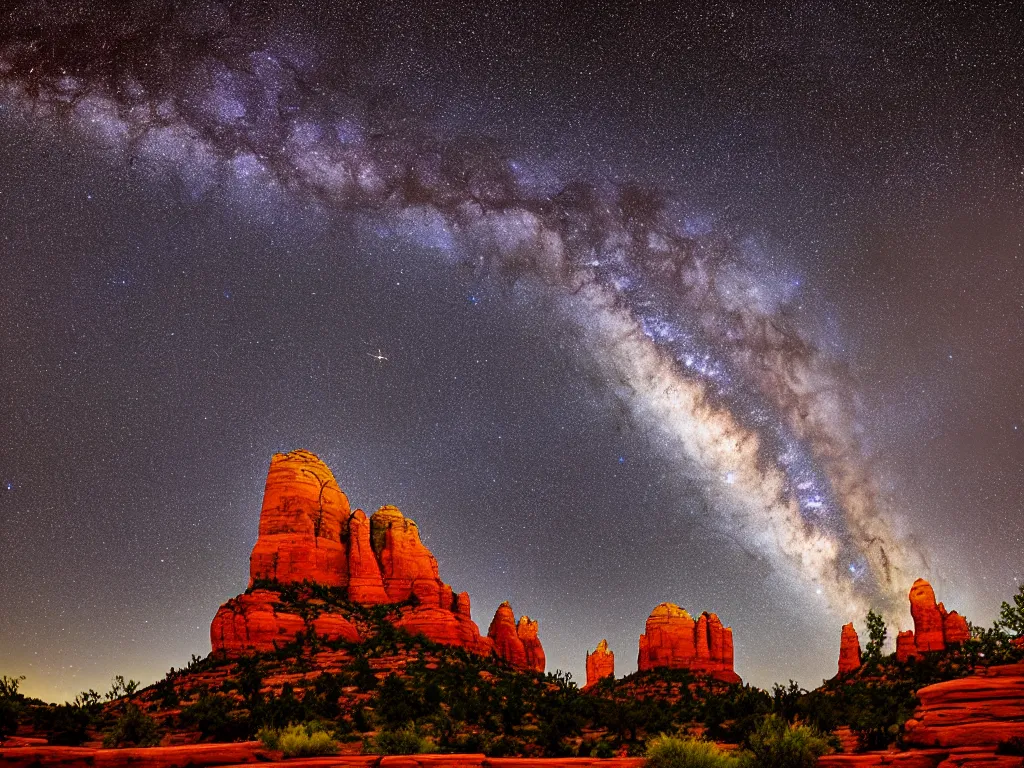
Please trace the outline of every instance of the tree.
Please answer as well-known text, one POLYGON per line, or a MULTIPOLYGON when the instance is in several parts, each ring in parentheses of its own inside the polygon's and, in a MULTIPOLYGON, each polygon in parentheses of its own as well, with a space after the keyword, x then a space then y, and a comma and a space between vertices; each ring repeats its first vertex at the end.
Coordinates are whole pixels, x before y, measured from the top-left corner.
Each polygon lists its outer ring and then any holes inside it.
POLYGON ((0 678, 0 744, 16 732, 20 715, 22 710, 22 697, 19 691, 20 683, 25 677, 9 677, 5 675, 0 678))
POLYGON ((1004 601, 1001 605, 1000 617, 995 624, 1006 634, 1012 637, 1024 636, 1024 584, 1022 584, 1013 598, 1013 604, 1004 601))
POLYGON ((873 610, 869 610, 866 619, 866 624, 868 629, 869 641, 866 646, 865 652, 866 660, 876 662, 880 661, 882 654, 882 649, 887 638, 887 629, 883 616, 874 612, 873 610))

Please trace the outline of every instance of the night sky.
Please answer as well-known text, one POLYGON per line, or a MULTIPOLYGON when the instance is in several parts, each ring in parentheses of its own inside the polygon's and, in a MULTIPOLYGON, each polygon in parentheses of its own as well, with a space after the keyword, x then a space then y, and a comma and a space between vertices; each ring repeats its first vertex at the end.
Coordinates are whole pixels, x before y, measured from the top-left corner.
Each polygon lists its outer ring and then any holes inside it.
POLYGON ((910 12, 894 2, 591 6, 586 12, 485 3, 95 3, 6 0, 0 11, 0 674, 25 675, 24 692, 57 701, 123 673, 147 683, 209 650, 209 624, 219 604, 244 589, 270 455, 302 447, 325 459, 355 507, 395 504, 417 521, 446 581, 472 595, 474 618, 484 631, 501 600, 538 620, 549 666, 583 678, 584 654, 607 636, 620 675, 633 670, 644 619, 659 601, 715 612, 735 631, 737 673, 762 687, 793 678, 810 688, 835 672, 841 624, 879 608, 895 630, 909 625, 905 594, 916 576, 930 577, 945 605, 987 625, 1024 575, 1024 10, 1019 3, 910 12))

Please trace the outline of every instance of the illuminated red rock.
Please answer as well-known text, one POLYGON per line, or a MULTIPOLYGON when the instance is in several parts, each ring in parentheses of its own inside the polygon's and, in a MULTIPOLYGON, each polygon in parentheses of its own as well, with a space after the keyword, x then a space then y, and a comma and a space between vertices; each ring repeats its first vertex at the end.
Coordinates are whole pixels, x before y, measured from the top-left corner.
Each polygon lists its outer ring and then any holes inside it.
POLYGON ((946 615, 943 622, 943 629, 944 639, 947 645, 958 645, 970 639, 970 630, 967 619, 954 610, 946 615))
MULTIPOLYGON (((508 622, 498 621, 495 630, 501 642, 482 636, 471 616, 469 594, 456 592, 440 579, 437 560, 422 542, 417 525, 394 506, 384 506, 368 518, 362 510, 352 511, 329 468, 311 452, 299 450, 273 456, 268 473, 260 517, 258 537, 250 558, 250 584, 260 580, 288 583, 306 582, 344 589, 348 600, 363 605, 403 603, 394 624, 411 633, 422 635, 435 642, 456 645, 482 655, 498 654, 517 667, 542 671, 546 662, 535 623, 525 617, 517 626, 509 608, 508 622)), ((308 631, 329 640, 358 641, 357 628, 338 613, 314 613, 308 626, 295 607, 283 611, 275 592, 256 590, 222 605, 210 628, 214 651, 232 654, 269 650, 294 640, 299 632, 308 631)), ((313 603, 311 589, 303 600, 313 603)))
POLYGON ((929 583, 923 579, 917 579, 910 590, 911 613, 915 624, 914 634, 916 647, 920 651, 939 651, 945 649, 945 644, 943 632, 943 616, 936 602, 934 591, 929 583))
POLYGON ((723 626, 717 615, 704 612, 695 622, 688 612, 673 604, 663 602, 653 610, 646 622, 645 633, 640 636, 638 660, 638 670, 642 672, 658 668, 685 669, 709 675, 726 682, 739 682, 741 678, 733 671, 733 642, 731 629, 723 626))
POLYGON ((539 672, 544 672, 546 665, 546 657, 538 635, 539 623, 523 614, 517 624, 517 634, 523 645, 526 658, 526 668, 539 672))
POLYGON ((905 724, 903 742, 908 745, 919 747, 993 747, 1012 737, 1024 735, 1024 663, 990 667, 968 677, 936 684, 920 689, 917 693, 920 704, 911 720, 905 724))
POLYGON ((949 613, 941 602, 936 604, 934 591, 929 583, 923 579, 919 579, 914 582, 909 595, 912 615, 915 627, 913 633, 914 653, 905 638, 901 649, 898 637, 897 658, 903 661, 924 652, 941 651, 952 645, 958 645, 970 638, 970 631, 966 619, 955 611, 949 613))
POLYGON ((496 654, 515 668, 527 668, 526 652, 522 641, 518 635, 514 612, 508 601, 504 601, 497 609, 488 630, 488 636, 493 642, 496 654))
POLYGON ((614 677, 614 653, 608 649, 607 641, 603 638, 592 653, 588 653, 586 657, 586 688, 593 686, 601 680, 608 677, 614 677))
POLYGON ((356 643, 360 641, 360 636, 356 626, 342 616, 332 613, 323 613, 312 621, 312 628, 318 637, 330 641, 344 641, 356 643))
POLYGON ((220 607, 211 625, 211 642, 213 651, 233 656, 245 653, 270 651, 294 641, 297 635, 306 630, 304 619, 297 614, 276 611, 280 601, 276 593, 264 590, 255 590, 249 594, 244 594, 230 600, 220 607))
MULTIPOLYGON (((401 602, 406 600, 415 592, 424 602, 440 606, 442 602, 438 599, 443 586, 439 578, 437 561, 420 540, 418 527, 414 521, 407 518, 395 506, 383 506, 370 517, 371 544, 379 562, 384 587, 391 602, 401 602)), ((451 607, 450 598, 446 607, 451 607)))
POLYGON ((371 544, 371 528, 369 520, 361 509, 357 509, 349 515, 347 526, 348 534, 346 543, 347 549, 348 593, 351 601, 364 605, 373 605, 391 602, 384 587, 379 565, 371 544))
POLYGON ((838 671, 840 675, 850 674, 861 666, 861 651, 858 635, 852 623, 844 624, 842 629, 838 671))
POLYGON ((920 658, 920 654, 915 643, 914 632, 911 630, 906 630, 898 633, 896 640, 896 652, 897 660, 901 662, 905 662, 912 658, 920 658))
POLYGON ((349 514, 349 502, 337 484, 329 468, 313 454, 302 449, 285 454, 275 454, 272 458, 265 488, 257 541, 250 557, 250 583, 258 579, 268 579, 286 583, 308 580, 330 586, 343 586, 347 584, 347 558, 340 533, 349 514))

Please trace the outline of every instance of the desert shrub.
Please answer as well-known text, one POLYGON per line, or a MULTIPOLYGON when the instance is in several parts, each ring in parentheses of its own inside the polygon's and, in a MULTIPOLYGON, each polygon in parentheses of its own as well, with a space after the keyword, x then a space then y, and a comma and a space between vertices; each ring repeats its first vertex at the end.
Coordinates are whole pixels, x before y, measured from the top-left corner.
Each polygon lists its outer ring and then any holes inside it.
POLYGON ((120 717, 116 720, 112 730, 103 738, 103 747, 108 748, 127 746, 136 746, 140 747, 155 746, 160 742, 160 734, 156 721, 152 718, 144 714, 138 706, 132 703, 128 703, 120 717))
POLYGON ((24 677, 9 677, 5 675, 0 678, 0 744, 16 732, 23 707, 23 696, 19 693, 20 684, 24 677))
POLYGON ((256 737, 262 744, 266 748, 272 750, 278 750, 280 747, 280 730, 273 728, 264 726, 257 731, 256 737))
POLYGON ((833 751, 829 740, 810 727, 803 725, 791 725, 784 719, 776 714, 765 717, 754 732, 748 737, 747 746, 750 751, 752 765, 756 768, 815 768, 818 758, 833 751))
POLYGON ((338 750, 338 744, 330 733, 326 731, 320 723, 292 724, 278 733, 276 738, 277 748, 281 750, 286 758, 299 757, 324 756, 336 754, 338 750))
POLYGON ((87 740, 87 729, 94 721, 94 715, 86 705, 66 704, 42 707, 36 707, 33 713, 33 720, 36 730, 45 733, 49 743, 62 746, 79 746, 87 740))
POLYGON ((581 752, 580 756, 588 756, 598 758, 611 758, 615 756, 615 750, 611 744, 605 740, 599 740, 594 744, 585 752, 581 752))
POLYGON ((685 737, 662 734, 648 742, 645 755, 647 768, 739 768, 740 763, 739 759, 718 747, 713 743, 685 737))
POLYGON ((246 737, 251 732, 247 716, 234 713, 234 700, 223 694, 203 692, 196 703, 182 709, 180 719, 183 725, 197 728, 203 737, 217 741, 232 741, 246 737))
POLYGON ((395 730, 381 730, 369 743, 369 751, 375 754, 386 755, 404 755, 429 753, 437 751, 434 743, 420 734, 413 727, 395 730))

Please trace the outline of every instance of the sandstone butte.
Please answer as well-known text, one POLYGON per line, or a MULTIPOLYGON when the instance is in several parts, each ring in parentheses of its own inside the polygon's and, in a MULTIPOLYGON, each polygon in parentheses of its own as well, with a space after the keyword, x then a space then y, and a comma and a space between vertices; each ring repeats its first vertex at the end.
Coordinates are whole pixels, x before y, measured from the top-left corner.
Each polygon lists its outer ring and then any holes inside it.
POLYGON ((614 677, 614 653, 608 649, 607 640, 602 639, 598 644, 595 650, 586 656, 586 684, 583 688, 588 688, 609 677, 614 677))
POLYGON ((861 664, 861 651, 858 635, 852 623, 847 623, 842 628, 840 651, 838 669, 839 675, 845 675, 859 668, 861 664))
POLYGON ((639 640, 638 668, 641 672, 659 668, 685 669, 731 683, 742 682, 733 669, 733 644, 732 629, 723 626, 716 614, 703 612, 695 622, 688 612, 671 603, 662 603, 655 608, 647 619, 645 630, 639 640))
MULTIPOLYGON (((440 579, 437 561, 421 540, 417 524, 394 506, 384 506, 368 518, 362 510, 353 510, 329 468, 311 452, 299 450, 273 456, 266 481, 257 539, 250 558, 250 586, 264 580, 286 583, 308 582, 346 589, 349 601, 365 605, 404 603, 394 624, 410 633, 421 634, 435 642, 462 647, 482 655, 496 654, 518 668, 544 671, 545 659, 536 622, 524 616, 517 625, 509 603, 500 606, 494 620, 508 629, 499 629, 500 644, 491 632, 484 638, 472 618, 469 594, 457 593, 440 579)), ((319 637, 359 641, 358 629, 340 614, 322 611, 313 619, 283 610, 274 591, 257 589, 232 599, 220 607, 211 625, 212 651, 230 655, 267 651, 293 641, 299 633, 314 631, 319 637)))
MULTIPOLYGON (((942 603, 937 603, 933 589, 927 580, 917 579, 910 589, 909 598, 915 630, 900 631, 896 638, 896 659, 901 662, 920 657, 922 653, 943 650, 949 646, 958 645, 970 638, 970 632, 966 619, 955 611, 948 613, 942 603)), ((848 624, 843 627, 840 647, 839 674, 847 674, 859 668, 861 662, 858 638, 852 624, 848 624)))

